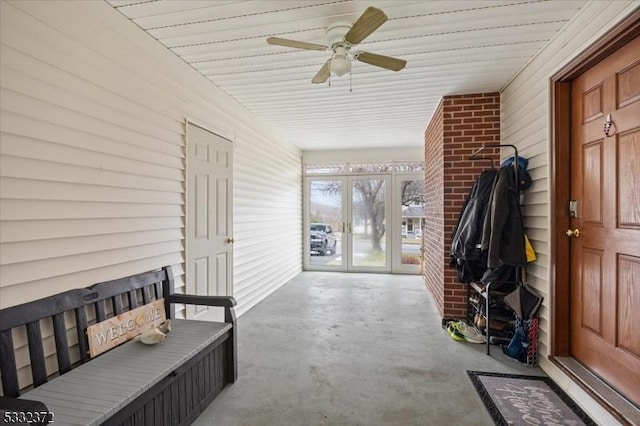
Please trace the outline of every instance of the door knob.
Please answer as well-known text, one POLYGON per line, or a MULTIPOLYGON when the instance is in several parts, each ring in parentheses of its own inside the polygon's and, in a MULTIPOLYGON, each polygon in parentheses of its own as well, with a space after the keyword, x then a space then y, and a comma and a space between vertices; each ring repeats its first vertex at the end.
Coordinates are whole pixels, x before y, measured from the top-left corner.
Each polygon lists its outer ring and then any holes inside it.
POLYGON ((575 228, 577 229, 573 230, 570 229, 566 231, 566 235, 569 237, 579 237, 580 233, 579 229, 575 228))
POLYGON ((232 244, 235 242, 234 238, 230 237, 227 237, 227 243, 232 244))

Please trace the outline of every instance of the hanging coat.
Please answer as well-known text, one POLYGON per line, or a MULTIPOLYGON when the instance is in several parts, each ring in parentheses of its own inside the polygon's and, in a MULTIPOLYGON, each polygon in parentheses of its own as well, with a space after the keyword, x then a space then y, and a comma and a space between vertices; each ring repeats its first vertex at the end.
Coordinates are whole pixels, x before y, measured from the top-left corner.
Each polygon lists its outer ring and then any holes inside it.
POLYGON ((490 198, 488 211, 485 217, 481 245, 482 249, 487 251, 487 266, 491 269, 496 269, 503 265, 518 266, 525 266, 527 262, 526 258, 523 220, 519 203, 519 192, 516 188, 513 167, 502 167, 496 177, 490 198))
POLYGON ((462 209, 452 235, 450 254, 451 258, 450 265, 458 270, 458 278, 460 282, 467 283, 473 281, 478 281, 485 271, 487 262, 485 253, 481 252, 480 245, 485 215, 488 208, 489 199, 497 172, 494 168, 483 172, 476 180, 462 209))

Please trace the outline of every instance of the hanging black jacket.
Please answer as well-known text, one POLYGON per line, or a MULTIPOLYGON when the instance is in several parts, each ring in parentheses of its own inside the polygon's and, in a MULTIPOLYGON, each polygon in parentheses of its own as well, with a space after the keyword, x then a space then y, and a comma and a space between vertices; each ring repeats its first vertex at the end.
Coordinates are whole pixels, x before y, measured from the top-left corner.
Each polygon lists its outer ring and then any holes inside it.
POLYGON ((479 280, 482 276, 486 269, 487 260, 486 253, 481 252, 480 245, 482 236, 484 220, 488 207, 489 199, 498 170, 491 169, 481 173, 470 192, 461 211, 457 224, 452 234, 451 247, 450 253, 451 257, 450 265, 458 270, 458 278, 460 282, 466 283, 479 280))
POLYGON ((491 269, 496 269, 503 265, 526 266, 526 258, 523 221, 519 201, 519 192, 516 188, 513 167, 501 167, 496 177, 494 187, 490 197, 489 206, 484 222, 482 237, 482 249, 487 251, 488 260, 486 265, 491 269))

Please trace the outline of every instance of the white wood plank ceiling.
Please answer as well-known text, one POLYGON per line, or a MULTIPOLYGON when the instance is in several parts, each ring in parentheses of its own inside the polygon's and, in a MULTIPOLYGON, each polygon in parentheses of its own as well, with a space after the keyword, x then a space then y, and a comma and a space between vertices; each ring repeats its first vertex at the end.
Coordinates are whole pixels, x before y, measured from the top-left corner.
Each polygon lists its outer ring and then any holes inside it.
POLYGON ((504 87, 579 10, 586 1, 580 0, 350 0, 255 0, 239 1, 209 0, 155 1, 133 0, 108 0, 111 5, 242 104, 257 117, 300 148, 309 150, 326 149, 414 147, 422 146, 426 127, 441 97, 447 95, 497 91, 504 87), (332 54, 330 49, 323 51, 297 49, 267 44, 266 39, 272 36, 325 45, 325 29, 339 21, 355 22, 368 6, 382 9, 390 19, 351 51, 366 51, 405 59, 408 63, 403 70, 395 72, 353 60, 351 75, 330 78, 330 83, 312 84, 312 79, 332 54))

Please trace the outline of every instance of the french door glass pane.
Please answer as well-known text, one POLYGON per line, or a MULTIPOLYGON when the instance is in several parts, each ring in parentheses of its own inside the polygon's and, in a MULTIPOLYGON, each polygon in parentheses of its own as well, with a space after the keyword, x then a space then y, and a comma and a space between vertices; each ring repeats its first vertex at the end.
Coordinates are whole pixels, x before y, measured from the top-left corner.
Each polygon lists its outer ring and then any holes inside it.
POLYGON ((315 266, 338 266, 342 264, 342 240, 343 236, 342 201, 343 186, 341 181, 335 180, 312 180, 310 184, 309 201, 309 227, 310 255, 309 264, 315 266))
POLYGON ((352 239, 352 266, 367 266, 382 267, 386 266, 386 241, 385 234, 386 230, 385 215, 385 179, 353 179, 352 184, 352 219, 351 223, 352 239))
POLYGON ((420 250, 425 219, 424 216, 424 180, 419 179, 417 180, 402 180, 400 187, 401 194, 399 198, 401 202, 402 221, 401 228, 402 247, 401 254, 401 264, 406 265, 413 264, 420 265, 420 250))

